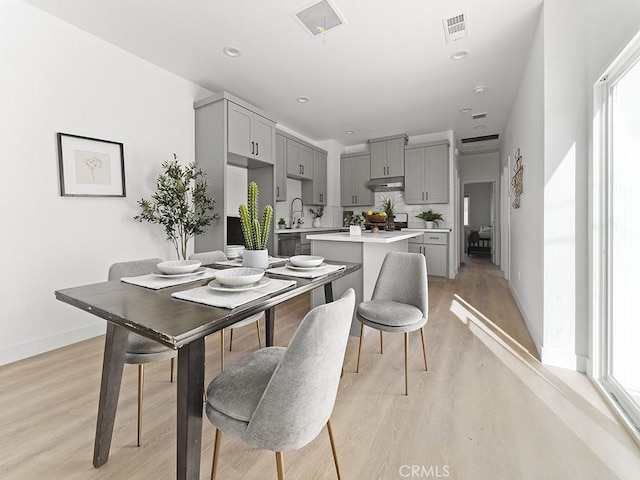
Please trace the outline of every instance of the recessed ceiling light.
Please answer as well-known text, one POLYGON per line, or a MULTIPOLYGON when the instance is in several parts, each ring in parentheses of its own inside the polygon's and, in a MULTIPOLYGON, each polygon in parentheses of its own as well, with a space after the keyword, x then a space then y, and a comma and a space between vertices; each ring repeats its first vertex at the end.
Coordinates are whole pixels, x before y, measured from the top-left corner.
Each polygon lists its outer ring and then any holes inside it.
POLYGON ((345 134, 350 135, 354 133, 354 131, 352 130, 347 130, 346 129, 345 134))
POLYGON ((482 85, 481 85, 474 87, 474 92, 478 94, 481 93, 483 93, 485 91, 486 87, 482 85))
POLYGON ((236 48, 227 46, 223 48, 223 53, 226 55, 230 57, 237 57, 241 55, 241 52, 236 48))
POLYGON ((483 129, 486 127, 483 125, 478 125, 474 126, 474 129, 483 129))
POLYGON ((464 108, 459 111, 462 113, 468 113, 472 111, 472 109, 470 108, 464 108))
POLYGON ((296 99, 298 103, 307 103, 309 100, 309 98, 305 96, 301 96, 296 99))
POLYGON ((468 50, 462 50, 451 54, 450 58, 455 61, 462 60, 466 58, 470 53, 470 51, 468 50))

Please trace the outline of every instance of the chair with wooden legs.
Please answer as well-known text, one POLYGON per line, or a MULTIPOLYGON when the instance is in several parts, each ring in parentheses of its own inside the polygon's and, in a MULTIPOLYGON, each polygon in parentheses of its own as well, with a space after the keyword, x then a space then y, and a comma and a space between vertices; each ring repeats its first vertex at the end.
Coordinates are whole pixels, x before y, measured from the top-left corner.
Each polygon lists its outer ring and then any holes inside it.
POLYGON ((316 307, 305 316, 287 347, 267 347, 254 352, 215 377, 207 389, 206 414, 216 428, 211 478, 215 480, 223 431, 255 448, 275 451, 278 480, 284 480, 283 452, 298 449, 315 439, 326 424, 338 479, 341 478, 330 418, 335 402, 355 303, 355 292, 350 288, 339 300, 316 307))
MULTIPOLYGON (((228 259, 224 252, 218 250, 208 252, 194 253, 189 256, 189 259, 201 261, 203 265, 210 265, 218 262, 227 261, 228 259)), ((241 328, 254 323, 257 331, 258 343, 259 348, 262 348, 261 344, 260 325, 259 320, 265 315, 262 313, 255 314, 233 325, 230 329, 230 333, 229 350, 232 351, 233 333, 234 329, 241 328)), ((224 371, 225 356, 225 329, 220 330, 221 350, 221 371, 224 371)))
MULTIPOLYGON (((144 364, 163 360, 171 358, 171 367, 170 381, 173 382, 174 374, 174 365, 177 351, 148 338, 129 331, 128 340, 125 357, 125 364, 138 364, 138 401, 137 424, 137 447, 141 444, 144 373, 144 364)), ((156 265, 162 261, 159 257, 141 260, 116 263, 110 266, 108 274, 108 281, 117 281, 124 277, 141 276, 157 270, 156 265)))
POLYGON ((359 373, 360 358, 363 341, 365 325, 380 331, 380 351, 383 352, 382 332, 404 333, 405 392, 408 396, 408 333, 420 329, 421 335, 425 370, 427 370, 427 363, 424 331, 424 327, 428 319, 428 285, 426 263, 425 258, 422 254, 414 253, 391 252, 386 255, 374 288, 371 300, 360 303, 357 308, 357 318, 362 323, 361 327, 356 372, 359 373))

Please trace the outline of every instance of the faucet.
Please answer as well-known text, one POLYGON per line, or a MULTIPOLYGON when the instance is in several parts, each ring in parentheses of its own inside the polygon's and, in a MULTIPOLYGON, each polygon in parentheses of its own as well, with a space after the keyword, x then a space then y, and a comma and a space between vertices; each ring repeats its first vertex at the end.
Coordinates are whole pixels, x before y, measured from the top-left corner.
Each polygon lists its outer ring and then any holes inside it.
POLYGON ((294 224, 295 214, 299 212, 300 213, 300 218, 298 218, 298 222, 295 228, 300 228, 301 224, 304 223, 301 218, 304 217, 304 208, 302 199, 300 197, 296 197, 291 201, 290 210, 290 220, 291 228, 294 228, 294 224), (294 206, 295 200, 299 200, 300 204, 300 209, 295 211, 294 206))

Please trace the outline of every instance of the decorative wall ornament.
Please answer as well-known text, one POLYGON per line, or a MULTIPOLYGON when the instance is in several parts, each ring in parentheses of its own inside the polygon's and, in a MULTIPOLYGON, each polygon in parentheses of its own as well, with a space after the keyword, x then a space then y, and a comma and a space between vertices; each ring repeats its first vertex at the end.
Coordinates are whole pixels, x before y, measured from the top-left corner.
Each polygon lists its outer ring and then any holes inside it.
POLYGON ((513 169, 514 173, 511 181, 512 189, 513 187, 514 198, 512 204, 512 208, 516 209, 520 208, 520 197, 523 192, 523 170, 522 157, 520 153, 520 149, 518 148, 515 154, 515 163, 513 169))

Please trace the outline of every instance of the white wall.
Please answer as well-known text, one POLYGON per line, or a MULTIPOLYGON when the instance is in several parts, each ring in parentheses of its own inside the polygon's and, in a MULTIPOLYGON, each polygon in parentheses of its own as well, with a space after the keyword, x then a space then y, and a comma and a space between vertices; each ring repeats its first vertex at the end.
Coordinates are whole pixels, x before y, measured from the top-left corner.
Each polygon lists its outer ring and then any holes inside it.
POLYGON ((0 193, 2 230, 0 250, 5 256, 0 307, 0 365, 99 334, 104 331, 105 322, 55 300, 54 290, 105 280, 109 264, 118 261, 146 257, 176 258, 159 227, 135 222, 132 217, 138 212, 137 200, 152 193, 161 162, 175 153, 185 162, 194 159, 194 124, 193 101, 208 93, 198 87, 30 6, 16 0, 0 0, 0 141, 3 151, 2 186, 0 193), (123 198, 75 198, 59 196, 56 131, 106 139, 124 143, 127 196, 123 198))

